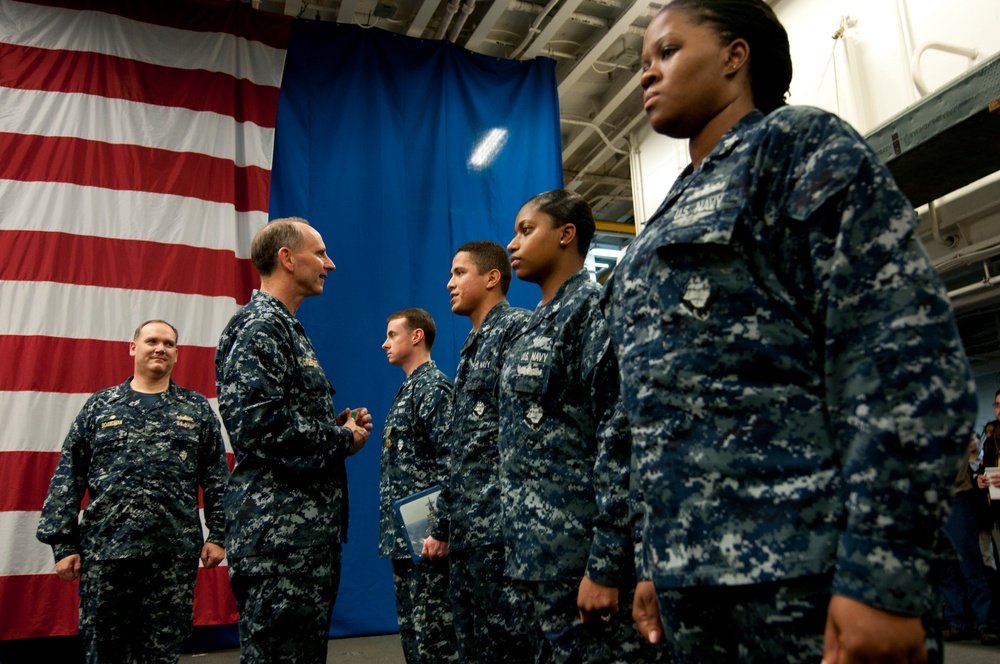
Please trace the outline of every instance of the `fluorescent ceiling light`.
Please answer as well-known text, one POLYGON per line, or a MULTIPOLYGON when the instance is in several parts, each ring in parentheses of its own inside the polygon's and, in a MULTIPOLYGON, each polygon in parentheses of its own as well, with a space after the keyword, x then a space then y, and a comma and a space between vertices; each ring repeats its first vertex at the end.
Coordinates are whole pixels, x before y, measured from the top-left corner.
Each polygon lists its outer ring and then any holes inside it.
POLYGON ((486 133, 473 149, 469 159, 468 165, 471 169, 478 170, 482 170, 490 166, 504 146, 508 137, 508 130, 501 128, 493 128, 486 133))

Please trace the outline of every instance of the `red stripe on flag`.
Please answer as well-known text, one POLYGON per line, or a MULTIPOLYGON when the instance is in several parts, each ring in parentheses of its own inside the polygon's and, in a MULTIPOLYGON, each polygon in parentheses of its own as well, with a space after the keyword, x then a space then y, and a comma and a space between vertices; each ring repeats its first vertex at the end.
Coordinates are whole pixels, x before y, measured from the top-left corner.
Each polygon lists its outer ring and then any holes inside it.
POLYGON ((44 232, 21 230, 0 230, 0 281, 43 281, 76 285, 201 295, 212 297, 229 297, 241 304, 248 302, 253 290, 259 287, 260 279, 250 259, 238 259, 231 250, 211 249, 139 240, 128 240, 54 232, 44 232))
MULTIPOLYGON (((61 452, 17 451, 2 451, 0 455, 0 511, 41 511, 51 480, 56 468, 61 452)), ((235 463, 233 454, 226 452, 227 467, 231 471, 235 463)), ((204 509, 203 491, 198 487, 198 508, 204 509)), ((85 508, 88 501, 86 492, 80 508, 85 508)), ((53 441, 53 446, 62 444, 62 440, 53 441)))
MULTIPOLYGON (((0 335, 0 357, 4 358, 5 366, 0 375, 0 391, 28 391, 88 394, 120 383, 133 374, 134 360, 130 357, 126 342, 41 336, 14 335, 0 335)), ((195 390, 210 398, 215 396, 214 347, 186 346, 182 344, 179 348, 179 360, 172 374, 172 379, 181 386, 195 390)))
POLYGON ((0 452, 0 511, 40 511, 59 458, 60 452, 11 451, 13 452, 0 452))
POLYGON ((118 15, 128 19, 196 32, 224 32, 279 49, 287 48, 293 18, 282 15, 254 10, 246 3, 229 0, 173 0, 169 3, 157 2, 136 2, 132 0, 22 0, 31 4, 79 10, 91 10, 118 15))
MULTIPOLYGON (((16 611, 6 612, 0 624, 0 640, 72 635, 77 633, 79 600, 78 581, 67 583, 54 574, 43 574, 0 576, 0 606, 19 607, 16 611)), ((238 620, 237 608, 228 581, 228 568, 224 566, 211 569, 199 568, 195 590, 194 625, 210 625, 233 624, 238 620)))
POLYGON ((191 197, 202 200, 232 204, 237 211, 268 211, 270 171, 254 165, 239 167, 231 160, 217 158, 198 153, 176 151, 133 145, 114 144, 71 137, 50 137, 12 133, 0 133, 0 178, 23 181, 50 181, 105 188, 141 191, 191 197))
POLYGON ((55 636, 65 636, 77 634, 78 599, 78 581, 67 583, 54 574, 44 574, 0 576, 0 607, 18 608, 5 611, 0 622, 0 640, 55 636))
POLYGON ((249 121, 261 127, 274 128, 279 95, 278 87, 260 85, 220 72, 182 69, 152 64, 120 57, 91 52, 55 50, 0 43, 0 60, 5 64, 0 70, 0 87, 68 93, 81 93, 156 105, 211 112, 231 117, 240 122, 249 121))

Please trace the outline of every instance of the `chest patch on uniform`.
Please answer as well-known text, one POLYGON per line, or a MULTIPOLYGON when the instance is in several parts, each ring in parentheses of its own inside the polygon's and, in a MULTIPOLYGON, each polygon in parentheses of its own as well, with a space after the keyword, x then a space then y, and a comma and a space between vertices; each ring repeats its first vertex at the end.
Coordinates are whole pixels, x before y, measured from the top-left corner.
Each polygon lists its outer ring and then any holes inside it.
POLYGON ((533 403, 526 412, 524 420, 531 428, 537 430, 541 424, 544 418, 544 413, 540 405, 536 403, 533 403))
POLYGON ((711 288, 707 279, 699 276, 695 276, 688 282, 681 300, 683 306, 682 310, 700 320, 705 320, 708 316, 708 306, 711 294, 711 288))
POLYGON ((320 365, 317 359, 311 358, 304 358, 300 361, 303 367, 318 368, 320 365))
POLYGON ((109 419, 101 423, 101 428, 104 429, 105 428, 121 426, 124 421, 116 416, 112 415, 109 419))
POLYGON ((485 405, 482 401, 478 401, 475 405, 473 409, 473 413, 477 418, 481 418, 485 411, 485 405))
POLYGON ((183 415, 178 415, 175 424, 178 426, 189 429, 193 429, 196 426, 192 417, 183 415))

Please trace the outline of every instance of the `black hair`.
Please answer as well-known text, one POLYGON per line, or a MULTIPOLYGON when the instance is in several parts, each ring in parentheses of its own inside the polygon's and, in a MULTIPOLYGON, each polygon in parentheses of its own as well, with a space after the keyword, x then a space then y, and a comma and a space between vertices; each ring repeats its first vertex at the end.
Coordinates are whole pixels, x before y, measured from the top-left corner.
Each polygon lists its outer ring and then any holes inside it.
POLYGON ((478 271, 480 276, 494 269, 499 270, 501 291, 506 297, 512 278, 512 271, 509 257, 505 248, 496 242, 484 240, 478 240, 465 243, 458 248, 455 253, 465 252, 469 254, 478 271))
POLYGON ((566 190, 552 190, 537 195, 527 201, 525 205, 529 204, 553 219, 556 228, 571 224, 575 225, 578 244, 577 248, 581 256, 585 258, 596 230, 596 224, 590 207, 582 196, 574 192, 566 190))
POLYGON ((766 114, 786 104, 786 98, 792 77, 792 64, 787 33, 770 6, 761 0, 673 0, 661 10, 680 10, 686 12, 695 22, 711 24, 725 45, 737 39, 744 39, 749 45, 751 90, 756 108, 766 114))

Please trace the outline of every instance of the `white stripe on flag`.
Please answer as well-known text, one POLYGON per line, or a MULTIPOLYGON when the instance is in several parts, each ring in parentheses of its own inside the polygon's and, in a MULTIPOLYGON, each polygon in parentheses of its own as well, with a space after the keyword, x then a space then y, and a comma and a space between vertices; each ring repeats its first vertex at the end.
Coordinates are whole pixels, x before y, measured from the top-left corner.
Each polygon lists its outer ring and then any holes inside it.
POLYGON ((54 573, 54 560, 51 547, 38 541, 35 536, 40 518, 40 512, 28 511, 0 511, 0 542, 5 543, 0 546, 0 575, 14 575, 54 573))
POLYGON ((0 131, 51 137, 70 137, 116 144, 129 144, 181 152, 192 152, 235 161, 237 166, 256 166, 270 171, 274 130, 249 123, 240 123, 230 116, 85 94, 9 89, 4 92, 5 113, 0 114, 0 131), (243 140, 236 144, 237 135, 243 140))
POLYGON ((187 69, 198 69, 226 73, 257 84, 276 87, 280 85, 285 51, 229 34, 214 32, 198 32, 155 25, 100 12, 49 7, 11 1, 0 2, 0 41, 19 45, 58 50, 88 51, 158 65, 187 69))
POLYGON ((267 212, 234 212, 232 204, 211 202, 188 197, 128 190, 117 190, 49 182, 25 182, 0 180, 0 229, 59 232, 119 239, 152 241, 213 249, 235 249, 236 258, 250 258, 250 241, 257 230, 267 223, 267 212))
MULTIPOLYGON (((59 452, 73 422, 91 394, 36 392, 21 391, 17 392, 0 392, 0 422, 4 422, 5 435, 0 437, 0 452, 59 452), (36 413, 46 413, 44 418, 35 417, 36 413)), ((227 433, 221 425, 217 398, 207 399, 220 421, 226 452, 232 452, 227 433)))
POLYGON ((36 282, 29 289, 20 281, 0 281, 0 298, 6 310, 20 312, 17 317, 0 318, 0 335, 39 335, 80 339, 91 339, 129 342, 137 322, 156 318, 166 320, 176 327, 180 334, 180 348, 187 346, 215 347, 226 324, 239 307, 232 298, 150 291, 72 285, 49 282, 36 282), (37 306, 38 302, 46 302, 46 307, 37 306), (129 322, 123 326, 122 319, 129 322))

